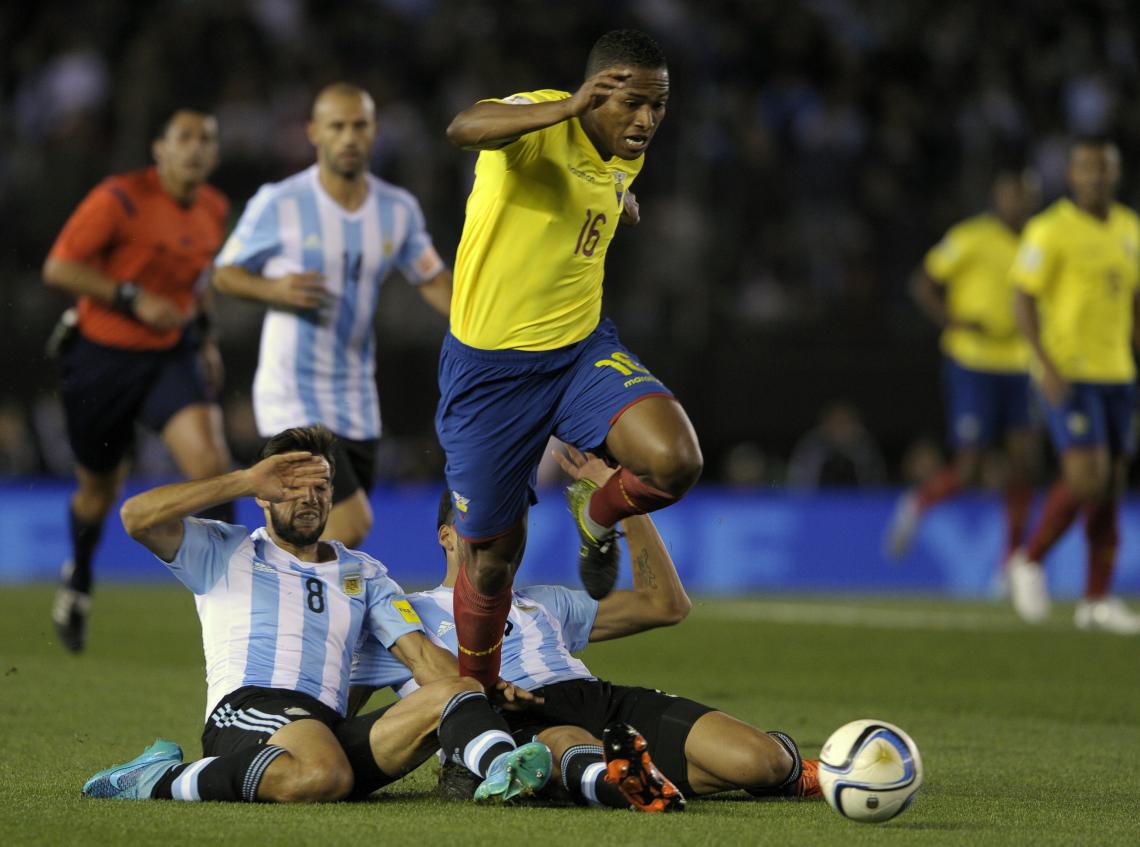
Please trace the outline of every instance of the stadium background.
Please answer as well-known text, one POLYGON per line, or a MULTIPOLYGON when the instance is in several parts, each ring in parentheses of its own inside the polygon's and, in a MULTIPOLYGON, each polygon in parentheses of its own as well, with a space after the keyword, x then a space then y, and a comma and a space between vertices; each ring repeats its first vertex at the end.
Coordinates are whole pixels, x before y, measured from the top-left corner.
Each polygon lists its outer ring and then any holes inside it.
MULTIPOLYGON (((710 592, 781 588, 917 589, 983 595, 1000 547, 1000 516, 986 493, 943 508, 925 526, 914 561, 893 570, 882 561, 877 542, 895 490, 931 472, 943 434, 936 334, 905 296, 908 273, 948 224, 983 207, 993 167, 1022 158, 1039 168, 1049 201, 1061 193, 1066 140, 1072 133, 1111 132, 1125 155, 1124 202, 1137 206, 1136 156, 1139 150, 1137 10, 1125 1, 1009 3, 998 17, 985 2, 684 2, 665 0, 573 3, 405 0, 353 0, 330 7, 302 0, 103 1, 82 6, 60 2, 3 4, 0 14, 0 355, 5 363, 0 410, 1 527, 13 542, 0 562, 0 580, 50 579, 62 555, 69 458, 43 342, 65 302, 42 286, 37 270, 73 205, 105 174, 146 164, 150 131, 172 104, 209 104, 220 119, 223 162, 214 179, 239 209, 261 182, 283 177, 312 161, 303 126, 312 95, 322 83, 345 77, 368 87, 378 102, 380 134, 371 162, 376 172, 417 194, 441 254, 454 257, 473 158, 448 146, 442 132, 451 115, 477 98, 548 86, 575 88, 589 43, 606 28, 635 25, 656 35, 669 57, 673 88, 669 114, 638 184, 644 223, 615 241, 608 264, 606 310, 620 325, 624 340, 681 396, 700 434, 707 464, 702 496, 661 517, 671 542, 699 556, 689 585, 710 592)), ((383 516, 428 499, 443 462, 431 427, 440 323, 398 279, 381 295, 379 373, 385 428, 375 545, 399 575, 430 572, 437 559, 399 540, 383 516)), ((254 449, 248 401, 261 310, 227 300, 221 313, 231 445, 242 460, 254 449)), ((532 540, 531 578, 541 558, 557 576, 573 549, 551 496, 535 519, 550 522, 548 549, 532 540)), ((96 562, 100 572, 126 579, 153 572, 114 526, 96 562)), ((1082 580, 1082 541, 1075 532, 1056 553, 1055 587, 1072 594, 1082 580)), ((1128 506, 1120 587, 1140 591, 1138 508, 1128 506)), ((143 441, 134 484, 172 474, 159 448, 143 441)), ((1041 483, 1052 460, 1043 449, 1041 483)))

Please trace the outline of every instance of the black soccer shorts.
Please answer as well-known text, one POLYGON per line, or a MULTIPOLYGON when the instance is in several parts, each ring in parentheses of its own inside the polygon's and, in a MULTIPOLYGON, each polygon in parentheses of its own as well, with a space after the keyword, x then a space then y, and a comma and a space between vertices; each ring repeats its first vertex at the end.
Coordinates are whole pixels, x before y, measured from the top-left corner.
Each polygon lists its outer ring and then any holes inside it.
POLYGON ((290 690, 253 686, 244 686, 223 697, 207 719, 202 736, 203 756, 221 756, 254 746, 264 745, 277 730, 297 720, 317 719, 334 731, 345 719, 332 708, 307 694, 290 690))
POLYGON ((544 698, 544 704, 531 706, 522 712, 503 712, 517 743, 526 743, 545 728, 567 725, 581 727, 600 740, 607 725, 617 722, 627 723, 637 729, 646 740, 653 763, 688 797, 693 793, 687 779, 687 760, 684 753, 685 742, 694 723, 715 708, 688 699, 667 694, 655 689, 616 685, 603 680, 578 679, 549 685, 532 692, 544 698))

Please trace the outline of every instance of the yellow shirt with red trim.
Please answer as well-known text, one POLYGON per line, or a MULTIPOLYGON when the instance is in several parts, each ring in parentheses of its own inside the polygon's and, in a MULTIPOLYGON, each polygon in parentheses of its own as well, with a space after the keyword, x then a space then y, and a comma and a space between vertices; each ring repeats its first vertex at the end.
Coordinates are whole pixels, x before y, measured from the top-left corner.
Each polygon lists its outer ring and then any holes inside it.
POLYGON ((924 268, 931 278, 945 287, 947 313, 952 320, 978 322, 985 328, 982 332, 959 328, 948 328, 942 333, 941 345, 944 352, 964 367, 988 372, 1019 373, 1027 371, 1030 349, 1016 326, 1013 308, 1014 293, 1009 274, 1018 246, 1018 235, 995 215, 987 213, 964 220, 950 229, 939 243, 926 254, 924 268))
MULTIPOLYGON (((614 157, 604 161, 575 117, 525 135, 500 149, 480 151, 455 264, 450 330, 463 344, 482 349, 550 350, 573 344, 591 333, 600 319, 605 256, 622 212, 624 195, 643 165, 644 157, 629 161, 614 157)), ((567 100, 568 91, 542 90, 518 94, 497 102, 518 103, 567 100)))
POLYGON ((1068 199, 1061 199, 1028 222, 1011 272, 1014 284, 1036 300, 1043 348, 1065 379, 1084 382, 1125 383, 1136 378, 1132 351, 1133 303, 1140 275, 1140 219, 1130 208, 1114 203, 1105 221, 1080 209, 1068 199))

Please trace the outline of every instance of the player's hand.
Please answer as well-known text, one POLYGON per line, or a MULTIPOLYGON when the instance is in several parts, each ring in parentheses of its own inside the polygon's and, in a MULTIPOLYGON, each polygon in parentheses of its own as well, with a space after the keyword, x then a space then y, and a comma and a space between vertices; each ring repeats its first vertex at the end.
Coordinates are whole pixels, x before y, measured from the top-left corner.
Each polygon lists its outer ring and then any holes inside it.
POLYGON ((588 112, 601 106, 609 96, 624 86, 624 82, 631 76, 631 72, 625 71, 621 72, 610 69, 602 71, 587 79, 577 91, 567 100, 567 108, 571 116, 580 117, 588 112))
POLYGON ((330 296, 324 284, 324 275, 315 271, 307 271, 283 276, 272 281, 271 299, 280 305, 290 308, 306 310, 320 308, 330 296))
POLYGON ((632 191, 626 191, 623 196, 623 210, 619 219, 619 223, 628 226, 635 226, 640 222, 639 208, 639 204, 636 197, 632 191))
POLYGON ((543 698, 516 686, 499 677, 494 687, 489 693, 489 698, 493 704, 506 711, 522 711, 534 705, 540 705, 544 702, 543 698))
POLYGON ((149 328, 158 332, 166 332, 181 327, 187 320, 187 316, 183 314, 171 300, 161 295, 156 294, 141 289, 132 307, 132 314, 141 323, 149 328))
POLYGON ((210 340, 204 340, 199 351, 199 357, 209 391, 214 398, 220 397, 224 384, 224 364, 217 344, 210 340))
POLYGON ((300 499, 306 495, 310 487, 330 484, 328 463, 324 458, 305 451, 296 451, 270 456, 254 465, 247 471, 253 496, 266 501, 276 503, 300 499))
POLYGON ((570 445, 564 444, 564 450, 552 450, 551 453, 562 468, 573 480, 587 479, 602 487, 617 470, 609 466, 601 459, 591 453, 583 453, 570 445))
POLYGON ((1071 388, 1070 384, 1064 379, 1052 364, 1048 363, 1043 366, 1043 372, 1041 384, 1041 389, 1049 403, 1055 407, 1060 406, 1069 395, 1071 388))

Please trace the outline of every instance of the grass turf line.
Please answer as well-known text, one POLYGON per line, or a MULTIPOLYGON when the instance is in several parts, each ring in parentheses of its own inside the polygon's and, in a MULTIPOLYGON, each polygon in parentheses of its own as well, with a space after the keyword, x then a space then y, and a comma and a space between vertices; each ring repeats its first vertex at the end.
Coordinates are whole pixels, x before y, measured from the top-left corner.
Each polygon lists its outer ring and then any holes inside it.
POLYGON ((134 803, 82 800, 78 789, 93 771, 134 756, 157 735, 180 742, 191 759, 198 755, 205 694, 199 630, 190 593, 178 589, 105 586, 96 595, 88 653, 74 658, 55 643, 49 617, 51 587, 5 587, 0 594, 0 825, 5 844, 297 844, 426 842, 499 845, 520 836, 540 845, 639 844, 897 845, 1140 843, 1134 799, 1140 795, 1137 640, 1074 631, 1060 608, 1051 627, 1005 629, 1010 613, 1003 607, 923 599, 803 598, 804 621, 796 621, 796 598, 767 602, 700 600, 690 618, 678 627, 590 647, 582 656, 594 672, 615 682, 649 685, 704 701, 758 725, 789 731, 812 756, 832 730, 852 718, 877 717, 897 723, 914 737, 924 756, 927 783, 911 809, 885 825, 860 825, 842 819, 821 802, 754 801, 741 794, 693 801, 684 815, 656 816, 577 809, 502 809, 446 804, 429 796, 436 776, 430 763, 365 804, 288 807, 235 804, 134 803), (958 612, 968 621, 995 622, 976 631, 946 626, 958 612), (856 624, 820 625, 821 605, 834 605, 837 618, 856 624), (916 609, 939 623, 929 630, 914 624, 916 609), (857 617, 843 614, 854 605, 864 611, 857 617))

